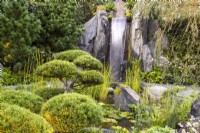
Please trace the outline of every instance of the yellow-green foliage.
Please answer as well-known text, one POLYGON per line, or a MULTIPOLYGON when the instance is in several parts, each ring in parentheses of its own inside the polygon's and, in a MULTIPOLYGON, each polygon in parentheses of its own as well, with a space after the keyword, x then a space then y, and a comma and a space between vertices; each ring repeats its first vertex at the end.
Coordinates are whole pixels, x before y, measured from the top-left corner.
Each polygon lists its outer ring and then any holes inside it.
POLYGON ((127 129, 120 126, 112 126, 112 129, 116 130, 115 131, 115 133, 129 133, 129 129, 128 131, 127 129))
POLYGON ((106 65, 103 70, 104 70, 103 73, 104 81, 102 85, 101 84, 101 88, 100 92, 99 97, 101 100, 105 100, 107 98, 108 92, 109 91, 108 88, 110 87, 111 83, 111 72, 108 66, 107 68, 106 65))
POLYGON ((140 71, 141 73, 140 66, 140 60, 135 61, 131 62, 132 65, 130 69, 129 67, 126 72, 126 84, 129 86, 138 93, 140 93, 141 89, 140 91, 141 87, 141 82, 140 71))
POLYGON ((114 89, 114 94, 117 96, 119 96, 121 92, 121 91, 120 87, 116 87, 115 91, 114 89))
POLYGON ((95 70, 100 70, 101 71, 103 67, 102 63, 97 59, 93 57, 90 55, 85 55, 81 56, 75 59, 74 62, 75 65, 84 68, 82 69, 87 69, 92 70, 90 69, 95 70))
POLYGON ((73 75, 77 73, 78 71, 75 65, 74 64, 67 61, 58 60, 54 60, 49 62, 48 62, 40 66, 36 69, 36 73, 39 75, 47 77, 55 77, 59 78, 72 76, 73 75))
POLYGON ((45 119, 40 116, 29 111, 16 105, 11 105, 3 103, 1 103, 0 106, 0 132, 3 133, 53 133, 53 129, 50 125, 45 119))
POLYGON ((52 88, 45 87, 44 88, 34 89, 33 92, 34 93, 40 96, 45 100, 47 100, 57 95, 64 93, 65 90, 62 88, 54 88, 50 87, 52 88))
POLYGON ((141 133, 173 133, 176 131, 173 129, 168 127, 164 127, 166 128, 155 126, 157 127, 152 127, 146 130, 141 131, 141 133))
POLYGON ((17 90, 5 89, 7 90, 0 91, 0 103, 4 102, 5 103, 11 104, 15 104, 19 106, 23 107, 30 110, 31 111, 35 113, 39 113, 44 102, 44 100, 39 96, 33 93, 27 91, 23 91, 17 90))
POLYGON ((93 70, 86 70, 88 71, 83 71, 79 73, 79 76, 78 76, 81 83, 89 85, 93 85, 102 84, 104 80, 103 81, 103 76, 99 71, 93 70))
POLYGON ((102 119, 102 114, 101 109, 95 101, 87 96, 78 94, 76 93, 69 93, 67 94, 61 94, 52 98, 48 101, 46 102, 42 108, 41 115, 45 117, 48 122, 53 126, 54 130, 60 132, 64 133, 71 132, 76 132, 81 129, 85 127, 89 127, 93 125, 98 124, 102 119))
POLYGON ((106 7, 103 5, 99 5, 98 7, 97 5, 97 10, 106 10, 106 7))
POLYGON ((62 52, 58 53, 55 55, 55 59, 69 61, 69 62, 73 62, 77 57, 84 55, 90 55, 90 54, 84 51, 80 50, 69 50, 62 52))

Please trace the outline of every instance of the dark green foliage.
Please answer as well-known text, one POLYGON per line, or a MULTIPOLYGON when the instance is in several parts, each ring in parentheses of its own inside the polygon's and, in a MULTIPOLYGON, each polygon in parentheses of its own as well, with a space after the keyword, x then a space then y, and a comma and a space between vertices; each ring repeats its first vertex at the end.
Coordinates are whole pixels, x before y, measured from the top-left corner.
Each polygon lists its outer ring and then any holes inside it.
POLYGON ((171 42, 169 52, 166 51, 166 55, 168 56, 171 63, 171 64, 168 69, 168 78, 171 82, 172 83, 189 85, 193 85, 193 84, 197 83, 200 85, 200 41, 199 37, 195 42, 191 43, 188 43, 189 40, 188 39, 189 33, 184 33, 184 35, 182 35, 180 34, 184 32, 184 29, 181 29, 181 26, 185 23, 183 21, 183 24, 179 24, 180 27, 178 29, 174 27, 178 26, 178 24, 175 24, 173 28, 173 29, 177 29, 177 31, 170 31, 170 33, 168 35, 169 39, 171 42))
POLYGON ((78 77, 79 77, 80 82, 83 84, 89 85, 102 84, 103 82, 103 76, 100 72, 93 70, 87 70, 89 71, 84 71, 80 72, 78 77))
POLYGON ((65 93, 63 92, 66 91, 62 88, 46 88, 48 87, 44 88, 34 89, 33 92, 34 93, 38 95, 44 99, 45 100, 47 100, 59 94, 65 93))
POLYGON ((80 50, 69 50, 62 52, 58 53, 55 55, 55 59, 61 60, 65 60, 71 62, 72 62, 78 57, 84 55, 90 55, 90 54, 84 51, 80 50))
POLYGON ((27 0, 7 0, 5 1, 0 3, 2 6, 0 16, 0 52, 1 50, 0 57, 1 57, 0 62, 2 62, 5 64, 11 64, 12 67, 15 63, 20 62, 24 64, 26 59, 32 55, 36 50, 36 48, 32 46, 32 42, 36 40, 39 36, 39 34, 41 30, 41 25, 40 20, 36 19, 36 17, 28 12, 28 5, 26 1, 27 0))
POLYGON ((62 1, 56 0, 52 0, 44 3, 43 7, 38 10, 36 15, 41 21, 43 30, 41 34, 41 38, 35 42, 38 47, 42 47, 46 50, 57 52, 73 48, 76 44, 78 36, 80 35, 83 29, 79 22, 76 22, 77 9, 77 4, 75 0, 66 0, 62 1))
POLYGON ((18 107, 20 106, 5 104, 6 103, 1 103, 0 106, 0 132, 5 133, 53 133, 53 129, 50 125, 45 119, 40 116, 29 111, 24 108, 18 107))
POLYGON ((100 72, 103 68, 103 66, 101 62, 95 58, 90 55, 82 55, 84 56, 80 56, 74 60, 74 63, 75 65, 80 67, 84 69, 95 70, 100 70, 100 72))
POLYGON ((78 71, 75 65, 74 64, 67 61, 58 60, 54 60, 49 62, 48 62, 40 66, 36 69, 36 73, 39 75, 47 77, 54 77, 58 78, 69 77, 75 75, 77 72, 78 71))
POLYGON ((44 102, 44 100, 39 96, 33 93, 25 91, 14 90, 10 89, 6 89, 0 92, 0 103, 5 102, 3 103, 15 104, 19 106, 23 107, 30 110, 31 111, 35 113, 39 113, 44 102))
POLYGON ((69 93, 67 94, 61 94, 52 98, 44 104, 41 111, 41 115, 52 125, 55 131, 62 132, 62 133, 67 132, 76 132, 81 129, 85 127, 89 127, 98 123, 101 122, 102 116, 101 108, 99 107, 95 101, 87 96, 74 93, 69 93))

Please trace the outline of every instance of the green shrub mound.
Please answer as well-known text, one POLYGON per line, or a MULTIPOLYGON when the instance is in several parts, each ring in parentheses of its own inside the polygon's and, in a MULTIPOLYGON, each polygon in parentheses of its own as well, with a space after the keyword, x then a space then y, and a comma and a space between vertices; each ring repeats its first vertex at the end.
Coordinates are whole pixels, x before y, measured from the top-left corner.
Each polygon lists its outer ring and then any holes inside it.
POLYGON ((53 133, 53 129, 47 121, 42 117, 27 110, 16 105, 10 105, 5 103, 1 103, 0 106, 0 132, 5 133, 53 133))
POLYGON ((26 91, 15 90, 9 89, 7 89, 3 91, 0 91, 0 103, 2 102, 10 104, 15 104, 21 107, 23 107, 30 110, 30 111, 35 113, 39 113, 44 102, 44 100, 39 96, 33 93, 26 91))
POLYGON ((86 70, 88 71, 83 71, 79 73, 79 79, 81 83, 89 85, 102 84, 104 81, 103 76, 100 72, 93 70, 86 70))
POLYGON ((99 60, 89 55, 84 55, 82 56, 81 56, 77 58, 74 60, 74 64, 78 66, 83 68, 84 69, 100 70, 102 70, 103 66, 99 60))
POLYGON ((45 88, 34 89, 33 92, 34 93, 40 96, 45 100, 47 100, 57 95, 62 94, 66 91, 62 88, 51 88, 43 87, 45 88))
POLYGON ((163 127, 154 126, 156 127, 152 127, 146 130, 141 131, 141 133, 173 133, 176 131, 174 129, 167 127, 163 128, 163 127))
POLYGON ((90 55, 90 54, 84 51, 80 50, 69 50, 62 52, 58 53, 55 55, 55 59, 69 61, 69 62, 73 62, 77 57, 84 55, 90 55))
POLYGON ((101 108, 97 105, 95 101, 87 96, 75 93, 70 93, 66 94, 61 94, 54 97, 47 101, 43 106, 41 111, 41 115, 52 125, 55 131, 62 132, 62 133, 69 132, 77 132, 82 128, 97 124, 102 121, 102 117, 101 108))
POLYGON ((78 70, 77 69, 75 65, 74 64, 67 61, 58 60, 54 60, 49 62, 48 62, 40 66, 36 69, 36 73, 39 75, 47 77, 66 77, 76 74, 78 70))

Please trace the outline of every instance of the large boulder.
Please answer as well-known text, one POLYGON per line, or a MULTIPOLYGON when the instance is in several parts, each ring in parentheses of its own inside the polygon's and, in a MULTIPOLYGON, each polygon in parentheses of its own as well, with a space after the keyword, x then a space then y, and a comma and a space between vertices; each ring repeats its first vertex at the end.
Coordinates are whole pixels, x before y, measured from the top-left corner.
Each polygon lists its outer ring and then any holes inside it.
POLYGON ((150 98, 150 99, 159 100, 163 97, 163 94, 169 89, 165 86, 159 85, 153 85, 155 86, 151 86, 147 88, 150 98))
POLYGON ((107 14, 105 10, 97 10, 97 12, 95 16, 86 23, 84 25, 85 30, 82 35, 78 40, 79 40, 78 43, 79 48, 88 52, 103 62, 107 60, 108 54, 109 38, 110 32, 110 28, 109 21, 107 17, 107 14))
POLYGON ((130 107, 127 105, 132 104, 138 104, 140 101, 140 96, 133 90, 129 87, 127 86, 125 87, 119 86, 115 89, 114 94, 115 94, 114 98, 115 108, 120 108, 120 110, 125 111, 131 111, 130 107))

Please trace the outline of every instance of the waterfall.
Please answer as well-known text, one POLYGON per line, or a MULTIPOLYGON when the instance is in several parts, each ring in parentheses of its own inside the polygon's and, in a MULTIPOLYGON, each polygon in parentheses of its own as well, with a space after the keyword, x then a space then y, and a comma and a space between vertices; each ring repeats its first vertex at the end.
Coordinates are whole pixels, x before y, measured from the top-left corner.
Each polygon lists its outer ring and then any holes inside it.
POLYGON ((114 18, 112 19, 111 28, 111 36, 110 53, 110 58, 109 58, 111 69, 111 74, 114 79, 112 80, 116 81, 119 81, 121 76, 121 64, 123 63, 124 57, 124 53, 126 38, 126 27, 127 23, 126 18, 114 18))

